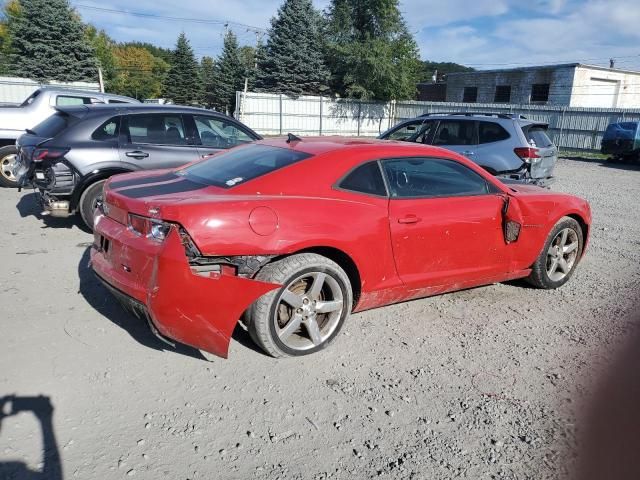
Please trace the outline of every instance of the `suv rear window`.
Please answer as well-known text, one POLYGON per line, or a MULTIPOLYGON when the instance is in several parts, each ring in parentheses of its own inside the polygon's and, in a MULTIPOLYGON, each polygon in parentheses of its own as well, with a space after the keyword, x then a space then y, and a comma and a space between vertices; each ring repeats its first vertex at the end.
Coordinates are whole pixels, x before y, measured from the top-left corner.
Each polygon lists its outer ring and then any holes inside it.
POLYGON ((534 142, 536 147, 549 147, 553 145, 553 143, 548 136, 545 129, 542 127, 538 127, 534 126, 529 128, 526 132, 526 136, 529 143, 534 142))
POLYGON ((288 149, 263 145, 249 145, 215 155, 208 159, 190 166, 178 172, 187 178, 196 182, 226 188, 230 188, 254 179, 312 156, 311 154, 288 149))
POLYGON ((61 112, 57 112, 49 117, 45 120, 34 127, 30 129, 36 134, 41 137, 52 138, 56 136, 68 127, 70 124, 71 117, 67 114, 61 112))

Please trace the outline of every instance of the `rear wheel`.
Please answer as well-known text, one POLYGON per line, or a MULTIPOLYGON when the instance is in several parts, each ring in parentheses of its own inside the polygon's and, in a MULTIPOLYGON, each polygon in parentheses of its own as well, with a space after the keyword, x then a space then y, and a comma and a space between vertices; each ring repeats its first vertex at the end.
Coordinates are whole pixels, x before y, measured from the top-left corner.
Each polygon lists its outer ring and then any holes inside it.
POLYGON ((248 310, 248 329, 253 340, 271 356, 278 357, 307 355, 325 348, 337 335, 351 311, 353 296, 349 278, 341 267, 328 258, 312 253, 304 253, 290 256, 267 265, 256 276, 257 280, 281 284, 282 287, 259 298, 248 310))
POLYGON ((556 289, 568 281, 574 272, 581 257, 583 248, 583 236, 581 227, 575 219, 568 217, 564 217, 558 221, 549 234, 543 249, 533 266, 531 274, 527 279, 534 286, 545 289, 556 289))
POLYGON ((91 232, 93 230, 93 225, 95 209, 101 205, 103 200, 102 195, 103 186, 106 180, 101 180, 92 184, 84 190, 80 198, 79 205, 79 212, 82 219, 91 232))
POLYGON ((17 187, 17 180, 13 173, 13 165, 17 156, 17 149, 14 145, 11 145, 0 148, 0 185, 7 187, 17 187))

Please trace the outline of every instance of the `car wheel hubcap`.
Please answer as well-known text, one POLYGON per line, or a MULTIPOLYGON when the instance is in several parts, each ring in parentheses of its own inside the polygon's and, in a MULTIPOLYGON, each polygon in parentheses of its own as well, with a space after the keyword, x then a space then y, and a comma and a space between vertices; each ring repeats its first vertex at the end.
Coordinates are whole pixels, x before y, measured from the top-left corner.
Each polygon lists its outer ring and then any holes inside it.
POLYGON ((8 180, 9 180, 15 183, 16 179, 13 173, 13 168, 16 157, 16 154, 5 155, 0 161, 0 165, 1 171, 2 176, 8 180))
POLYGON ((547 260, 546 269, 548 277, 555 282, 562 280, 570 273, 575 263, 577 258, 579 242, 577 233, 572 228, 565 228, 556 235, 551 243, 547 253, 547 260))
POLYGON ((281 293, 277 303, 275 320, 276 334, 281 342, 290 349, 301 351, 317 347, 327 341, 335 331, 338 325, 344 309, 344 304, 342 290, 335 278, 325 272, 314 272, 303 274, 293 279, 281 293))

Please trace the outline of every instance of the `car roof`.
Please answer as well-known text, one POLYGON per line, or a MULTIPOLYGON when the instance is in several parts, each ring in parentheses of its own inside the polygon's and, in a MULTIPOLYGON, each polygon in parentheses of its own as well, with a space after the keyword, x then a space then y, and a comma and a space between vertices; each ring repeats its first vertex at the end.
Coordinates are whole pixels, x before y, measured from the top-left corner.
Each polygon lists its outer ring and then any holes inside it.
POLYGON ((124 99, 135 102, 140 103, 139 101, 134 98, 121 95, 114 94, 108 93, 104 93, 94 90, 87 90, 70 88, 54 86, 49 85, 47 86, 42 86, 37 90, 52 92, 74 94, 89 96, 104 96, 109 98, 118 99, 124 99))
POLYGON ((93 113, 100 114, 129 113, 153 112, 158 113, 175 113, 179 112, 188 113, 195 113, 220 116, 226 118, 230 118, 225 114, 201 108, 177 105, 164 105, 137 103, 133 104, 116 103, 118 104, 101 104, 62 106, 55 107, 58 110, 73 115, 84 115, 93 113))
POLYGON ((360 150, 371 149, 373 146, 378 152, 383 152, 384 150, 397 152, 403 150, 409 151, 411 150, 416 151, 417 148, 429 148, 440 151, 441 149, 431 146, 418 145, 414 143, 389 140, 381 140, 374 138, 351 137, 335 136, 307 136, 289 142, 288 137, 274 137, 257 141, 256 143, 276 147, 290 149, 314 155, 321 155, 339 149, 360 150))

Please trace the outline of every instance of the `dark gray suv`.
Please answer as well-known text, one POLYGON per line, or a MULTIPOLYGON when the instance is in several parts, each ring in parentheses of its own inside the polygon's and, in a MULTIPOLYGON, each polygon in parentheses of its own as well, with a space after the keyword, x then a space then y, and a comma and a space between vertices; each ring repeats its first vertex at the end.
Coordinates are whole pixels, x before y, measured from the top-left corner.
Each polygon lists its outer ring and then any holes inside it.
POLYGON ((530 120, 520 115, 493 113, 461 112, 428 114, 402 122, 380 135, 380 139, 409 141, 440 146, 464 155, 493 174, 507 180, 531 183, 542 186, 549 186, 553 180, 553 172, 557 159, 557 148, 547 135, 548 124, 530 120))
POLYGON ((115 174, 140 170, 172 168, 194 161, 217 151, 262 138, 249 128, 232 118, 212 111, 190 107, 143 105, 85 105, 69 107, 57 107, 56 113, 21 136, 17 141, 18 157, 13 171, 20 187, 34 186, 42 203, 43 213, 58 217, 66 217, 78 212, 88 227, 92 230, 94 209, 101 202, 102 186, 107 178, 115 174))

